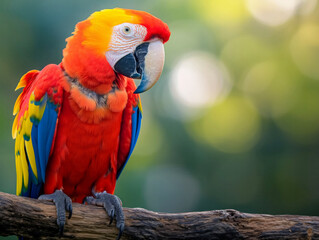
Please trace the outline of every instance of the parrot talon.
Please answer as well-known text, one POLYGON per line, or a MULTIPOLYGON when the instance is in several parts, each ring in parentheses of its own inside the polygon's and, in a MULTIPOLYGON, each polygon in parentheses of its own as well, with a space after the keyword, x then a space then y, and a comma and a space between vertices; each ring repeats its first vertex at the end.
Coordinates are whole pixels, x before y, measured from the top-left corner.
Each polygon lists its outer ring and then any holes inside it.
POLYGON ((107 214, 110 216, 110 220, 109 225, 111 225, 114 219, 114 214, 115 216, 114 209, 110 209, 112 210, 107 214))
POLYGON ((117 226, 119 230, 119 234, 118 235, 117 240, 121 240, 120 239, 124 230, 124 225, 125 227, 124 223, 122 223, 118 226, 117 226))
POLYGON ((71 203, 68 207, 67 205, 67 210, 69 213, 68 219, 71 219, 73 211, 72 205, 71 203))
POLYGON ((61 190, 57 190, 52 194, 47 194, 39 196, 38 200, 47 200, 52 201, 55 203, 57 214, 57 224, 59 227, 59 237, 62 237, 66 220, 65 210, 66 211, 70 212, 69 213, 68 219, 70 219, 72 215, 72 200, 61 190))
POLYGON ((94 199, 91 195, 90 197, 86 197, 85 202, 88 204, 100 206, 104 207, 110 219, 109 225, 111 225, 113 221, 114 217, 116 221, 116 226, 119 230, 119 233, 117 239, 119 240, 124 230, 125 225, 124 220, 124 215, 122 207, 122 203, 120 199, 116 196, 108 193, 107 192, 103 192, 101 193, 94 193, 95 198, 94 199))

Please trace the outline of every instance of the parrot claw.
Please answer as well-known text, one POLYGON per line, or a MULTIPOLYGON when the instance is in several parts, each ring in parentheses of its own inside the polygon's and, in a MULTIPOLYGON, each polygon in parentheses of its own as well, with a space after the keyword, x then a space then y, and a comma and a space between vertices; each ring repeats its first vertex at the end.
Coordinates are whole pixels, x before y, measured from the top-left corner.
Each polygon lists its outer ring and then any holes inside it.
POLYGON ((55 203, 57 214, 57 223, 59 227, 59 236, 60 238, 63 234, 65 222, 66 220, 65 211, 68 211, 69 213, 68 219, 70 219, 72 215, 72 200, 61 190, 57 190, 52 194, 42 195, 37 199, 42 200, 47 200, 52 201, 55 203))
POLYGON ((104 207, 110 219, 109 225, 111 225, 113 221, 114 217, 116 220, 116 226, 119 230, 119 233, 117 239, 118 240, 120 239, 125 227, 124 218, 124 214, 122 208, 122 203, 120 199, 116 196, 108 193, 105 191, 101 193, 95 193, 95 198, 91 196, 85 198, 84 202, 91 205, 95 205, 104 207))
POLYGON ((117 226, 119 230, 119 234, 118 235, 117 240, 120 240, 122 234, 124 230, 124 225, 125 227, 124 223, 122 223, 118 226, 117 226))
POLYGON ((115 216, 114 209, 111 209, 110 214, 109 213, 110 220, 109 225, 111 225, 114 219, 114 214, 115 216))

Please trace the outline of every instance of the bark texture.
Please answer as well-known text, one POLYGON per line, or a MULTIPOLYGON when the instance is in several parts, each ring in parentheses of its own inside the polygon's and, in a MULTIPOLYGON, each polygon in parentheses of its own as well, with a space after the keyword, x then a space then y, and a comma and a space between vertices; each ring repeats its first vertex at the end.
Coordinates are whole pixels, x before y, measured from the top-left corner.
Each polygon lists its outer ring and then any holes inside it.
MULTIPOLYGON (((275 215, 241 213, 235 210, 221 210, 201 212, 182 213, 174 214, 153 212, 137 208, 134 209, 124 208, 126 224, 122 240, 131 239, 308 239, 319 239, 319 217, 313 216, 275 215)), ((0 236, 19 235, 27 238, 44 239, 58 239, 58 228, 56 222, 56 210, 54 205, 50 202, 27 198, 20 197, 13 195, 4 193, 0 193, 0 236)), ((104 209, 100 207, 90 206, 73 203, 73 215, 71 219, 67 220, 62 239, 116 239, 118 232, 114 223, 110 226, 108 226, 109 219, 104 209)))

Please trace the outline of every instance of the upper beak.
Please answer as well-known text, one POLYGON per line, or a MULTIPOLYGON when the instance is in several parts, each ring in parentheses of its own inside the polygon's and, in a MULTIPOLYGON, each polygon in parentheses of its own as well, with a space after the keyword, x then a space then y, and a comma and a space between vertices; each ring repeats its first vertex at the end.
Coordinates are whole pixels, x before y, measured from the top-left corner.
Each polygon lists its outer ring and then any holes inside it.
POLYGON ((140 84, 134 93, 141 93, 151 88, 158 80, 162 72, 164 64, 164 59, 165 57, 163 41, 159 40, 148 42, 143 43, 136 47, 134 53, 130 53, 126 55, 116 62, 114 66, 114 70, 119 73, 130 78, 141 79, 141 83, 140 84))

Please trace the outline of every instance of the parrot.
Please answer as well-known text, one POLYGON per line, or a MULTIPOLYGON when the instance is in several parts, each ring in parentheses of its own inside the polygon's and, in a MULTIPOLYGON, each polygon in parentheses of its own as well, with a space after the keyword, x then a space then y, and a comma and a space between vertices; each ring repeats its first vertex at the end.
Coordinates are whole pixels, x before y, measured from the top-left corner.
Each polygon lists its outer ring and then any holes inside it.
POLYGON ((164 45, 170 38, 170 31, 167 24, 158 18, 144 11, 116 8, 94 12, 87 19, 76 24, 74 32, 66 40, 66 46, 63 50, 62 61, 58 64, 48 64, 41 70, 31 70, 21 78, 15 90, 23 88, 15 103, 13 110, 14 119, 12 129, 12 136, 15 141, 16 195, 53 201, 56 207, 58 229, 61 237, 66 221, 66 211, 70 219, 72 215, 72 202, 103 206, 110 218, 110 225, 114 218, 119 231, 118 240, 124 230, 125 224, 121 201, 114 193, 116 182, 132 153, 137 141, 141 127, 142 109, 140 94, 150 89, 159 79, 163 69, 165 56, 164 45), (133 79, 141 80, 137 88, 133 79))

